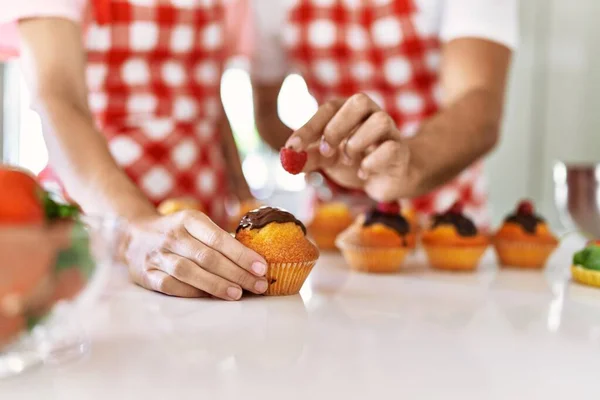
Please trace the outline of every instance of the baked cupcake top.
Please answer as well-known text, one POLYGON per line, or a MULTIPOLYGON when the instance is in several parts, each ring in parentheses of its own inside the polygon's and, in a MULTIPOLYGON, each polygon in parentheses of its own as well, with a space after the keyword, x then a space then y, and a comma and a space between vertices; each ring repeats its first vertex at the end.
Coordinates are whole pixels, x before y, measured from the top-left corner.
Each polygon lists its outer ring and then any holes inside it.
POLYGON ((484 235, 480 234, 476 226, 470 218, 464 214, 462 203, 457 202, 444 213, 435 214, 432 219, 431 227, 423 234, 423 240, 425 243, 436 244, 461 245, 470 245, 487 244, 488 240, 484 235))
POLYGON ((202 204, 198 200, 191 198, 175 198, 167 199, 160 203, 157 209, 160 214, 163 215, 173 214, 180 211, 187 210, 194 210, 203 211, 202 204))
POLYGON ((573 265, 581 267, 585 269, 600 271, 600 245, 597 241, 589 244, 582 250, 574 254, 573 259, 573 265))
POLYGON ((358 245, 373 247, 414 247, 416 243, 415 236, 411 232, 409 222, 400 214, 400 206, 396 203, 383 203, 358 217, 346 236, 348 240, 358 245))
POLYGON ((351 224, 353 219, 352 214, 348 206, 342 202, 329 202, 327 203, 321 203, 316 206, 314 215, 310 225, 310 229, 327 229, 342 230, 351 224))
POLYGON ((272 263, 315 261, 319 255, 318 249, 306 238, 306 229, 303 223, 297 219, 289 212, 273 207, 261 207, 261 208, 248 212, 242 219, 236 230, 236 239, 265 258, 267 262, 272 263))
POLYGON ((537 214, 531 201, 523 200, 518 205, 515 211, 506 217, 503 224, 495 236, 499 238, 527 241, 546 242, 551 243, 558 242, 550 230, 544 218, 537 214))
POLYGON ((281 209, 266 206, 248 212, 243 216, 236 230, 237 233, 242 229, 260 229, 271 223, 288 223, 290 222, 295 224, 301 228, 304 234, 306 234, 306 229, 303 223, 297 219, 290 213, 281 209))

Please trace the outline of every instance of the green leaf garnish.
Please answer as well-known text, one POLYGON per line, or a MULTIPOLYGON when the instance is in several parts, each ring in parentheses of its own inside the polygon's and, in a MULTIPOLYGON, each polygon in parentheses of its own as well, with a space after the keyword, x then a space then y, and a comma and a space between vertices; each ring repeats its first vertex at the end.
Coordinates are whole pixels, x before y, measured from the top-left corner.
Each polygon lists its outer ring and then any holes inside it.
POLYGON ((74 268, 78 268, 88 280, 93 275, 96 265, 90 249, 90 242, 89 235, 84 224, 77 220, 71 233, 71 245, 69 249, 61 251, 58 255, 55 266, 55 270, 58 271, 74 268))
POLYGON ((573 264, 588 269, 596 270, 600 271, 600 246, 593 244, 588 246, 584 249, 574 254, 573 259, 573 264))
POLYGON ((26 322, 28 332, 29 331, 30 331, 46 319, 49 314, 49 313, 39 316, 28 316, 26 322))
POLYGON ((77 206, 69 204, 63 204, 58 202, 54 200, 49 192, 43 192, 42 199, 46 217, 48 221, 54 221, 58 219, 73 219, 77 218, 80 214, 79 208, 77 206))

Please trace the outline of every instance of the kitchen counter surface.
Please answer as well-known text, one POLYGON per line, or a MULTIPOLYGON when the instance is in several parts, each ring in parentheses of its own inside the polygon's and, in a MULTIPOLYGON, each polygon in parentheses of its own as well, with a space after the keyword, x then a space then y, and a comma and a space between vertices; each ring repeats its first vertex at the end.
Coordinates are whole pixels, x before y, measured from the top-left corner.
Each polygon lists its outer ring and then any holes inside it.
POLYGON ((145 291, 127 282, 126 272, 115 266, 109 284, 97 306, 82 316, 92 344, 91 352, 78 361, 59 366, 45 366, 0 383, 0 399, 206 399, 258 399, 265 400, 399 398, 416 399, 599 399, 597 380, 600 373, 600 291, 569 282, 570 256, 584 242, 578 238, 564 241, 544 272, 498 269, 491 249, 486 255, 479 271, 474 274, 454 274, 428 271, 422 253, 411 256, 402 274, 381 276, 351 273, 339 255, 324 253, 300 295, 280 298, 248 297, 236 303, 205 299, 191 300, 172 298, 145 291))

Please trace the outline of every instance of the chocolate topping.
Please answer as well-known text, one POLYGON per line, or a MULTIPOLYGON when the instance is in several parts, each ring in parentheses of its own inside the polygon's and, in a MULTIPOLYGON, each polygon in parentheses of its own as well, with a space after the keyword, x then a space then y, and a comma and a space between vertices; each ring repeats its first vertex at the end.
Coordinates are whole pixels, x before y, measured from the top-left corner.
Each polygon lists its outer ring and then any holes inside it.
POLYGON ((468 218, 462 214, 457 213, 453 212, 448 212, 441 214, 436 214, 433 219, 432 229, 440 225, 453 225, 460 236, 467 237, 476 236, 478 232, 476 227, 472 221, 468 218))
POLYGON ((403 236, 409 233, 410 229, 409 225, 406 219, 402 216, 398 214, 385 213, 380 211, 375 208, 367 213, 363 226, 367 227, 378 223, 382 224, 394 230, 401 236, 403 236))
POLYGON ((520 213, 516 213, 508 216, 505 220, 505 222, 514 223, 520 225, 524 231, 530 234, 534 235, 536 232, 537 225, 546 221, 539 216, 534 214, 520 213))
POLYGON ((236 233, 243 229, 259 229, 271 223, 286 223, 291 222, 299 226, 303 231, 306 236, 306 227, 290 213, 277 208, 269 207, 261 207, 261 208, 248 212, 242 219, 236 230, 236 233))

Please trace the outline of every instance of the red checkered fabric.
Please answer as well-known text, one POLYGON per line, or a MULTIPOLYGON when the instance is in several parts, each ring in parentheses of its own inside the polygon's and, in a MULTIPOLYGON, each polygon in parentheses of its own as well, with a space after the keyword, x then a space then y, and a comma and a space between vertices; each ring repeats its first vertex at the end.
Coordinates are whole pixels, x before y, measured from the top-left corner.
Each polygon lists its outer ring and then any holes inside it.
POLYGON ((220 82, 225 56, 225 39, 224 30, 225 12, 222 1, 177 0, 94 0, 90 21, 86 25, 84 41, 87 49, 87 82, 89 90, 89 104, 99 128, 106 136, 110 150, 118 164, 155 204, 172 197, 192 197, 200 200, 210 216, 217 222, 225 222, 224 199, 227 195, 226 172, 217 122, 221 115, 219 92, 220 82))
MULTIPOLYGON (((359 92, 365 92, 393 118, 402 132, 407 136, 414 135, 422 121, 434 115, 439 110, 440 96, 439 78, 440 44, 438 34, 427 26, 412 0, 352 0, 340 1, 318 0, 297 0, 289 10, 283 33, 283 41, 293 64, 304 77, 311 93, 320 104, 332 98, 339 97, 345 98, 359 92)), ((429 214, 443 210, 459 199, 464 202, 466 212, 473 217, 478 225, 485 227, 489 223, 486 208, 487 200, 481 165, 476 165, 459 176, 456 180, 433 193, 412 202, 420 213, 429 214)))

